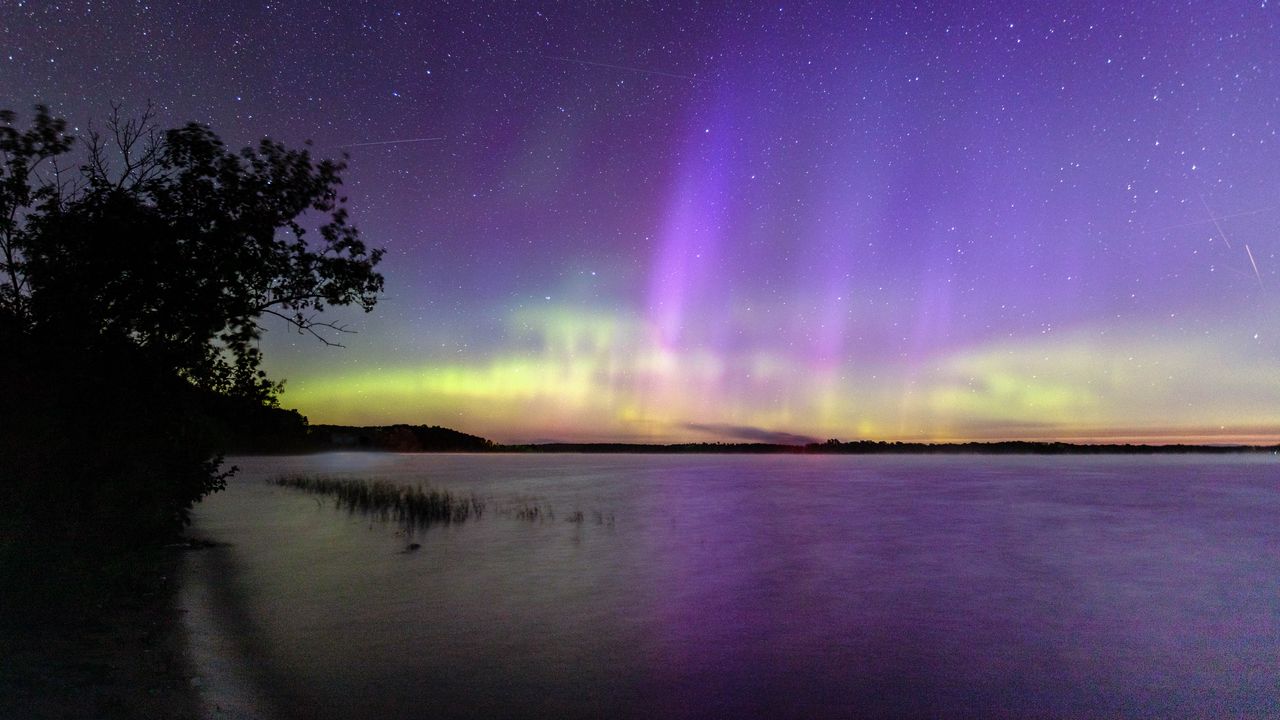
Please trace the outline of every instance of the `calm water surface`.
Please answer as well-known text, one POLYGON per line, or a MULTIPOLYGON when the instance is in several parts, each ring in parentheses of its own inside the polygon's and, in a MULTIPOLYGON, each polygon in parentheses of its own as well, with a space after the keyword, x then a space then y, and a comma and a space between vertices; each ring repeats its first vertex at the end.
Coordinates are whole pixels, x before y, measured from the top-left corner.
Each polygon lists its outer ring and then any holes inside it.
POLYGON ((1209 458, 469 455, 345 454, 232 460, 243 469, 226 491, 199 505, 194 534, 229 544, 203 552, 190 582, 208 582, 222 631, 234 638, 255 684, 280 716, 317 718, 590 717, 736 718, 909 717, 1280 717, 1280 465, 1273 456, 1209 458), (264 479, 286 471, 386 480, 476 494, 488 500, 482 519, 403 535, 395 524, 346 514, 308 493, 269 486, 264 479), (533 504, 555 513, 555 520, 520 521, 514 511, 533 504))

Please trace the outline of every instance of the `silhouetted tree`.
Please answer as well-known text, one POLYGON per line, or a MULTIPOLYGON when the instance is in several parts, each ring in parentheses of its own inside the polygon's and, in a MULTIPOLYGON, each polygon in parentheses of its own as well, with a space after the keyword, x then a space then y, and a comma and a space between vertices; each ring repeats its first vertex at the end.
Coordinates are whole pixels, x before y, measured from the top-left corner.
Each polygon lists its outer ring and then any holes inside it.
POLYGON ((14 330, 26 318, 25 303, 26 284, 22 251, 27 239, 25 220, 30 209, 50 203, 59 192, 57 158, 69 150, 73 141, 65 132, 65 121, 52 117, 45 106, 37 106, 31 129, 20 131, 12 126, 17 116, 10 110, 0 110, 0 273, 4 274, 0 288, 0 321, 6 329, 14 330))
POLYGON ((182 526, 192 503, 222 484, 211 407, 229 407, 210 399, 221 395, 274 406, 278 388, 261 369, 261 318, 272 315, 329 345, 345 328, 320 319, 326 306, 355 305, 369 311, 384 283, 375 269, 383 251, 368 249, 349 220, 339 189, 343 162, 314 161, 307 150, 291 150, 269 139, 238 152, 229 151, 211 129, 195 124, 161 132, 149 114, 126 120, 114 108, 101 132, 89 130, 82 163, 71 167, 64 159, 74 145, 64 123, 39 106, 30 129, 17 130, 13 112, 0 112, 0 361, 4 361, 3 401, 11 410, 0 423, 0 460, 16 470, 8 489, 33 513, 46 495, 68 491, 82 515, 112 515, 111 526, 145 525, 149 531, 182 526))

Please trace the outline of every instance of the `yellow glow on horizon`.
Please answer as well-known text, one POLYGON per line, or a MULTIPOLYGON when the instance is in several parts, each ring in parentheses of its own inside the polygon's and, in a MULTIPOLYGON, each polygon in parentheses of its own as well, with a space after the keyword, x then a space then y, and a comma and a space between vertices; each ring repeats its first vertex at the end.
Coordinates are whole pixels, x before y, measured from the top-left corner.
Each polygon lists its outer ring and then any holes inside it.
POLYGON ((503 440, 531 439, 689 441, 733 439, 735 433, 792 433, 819 439, 933 440, 1008 439, 1251 438, 1280 438, 1280 376, 1244 351, 1214 343, 1139 333, 1102 337, 1091 329, 972 348, 908 366, 857 364, 813 367, 801 357, 758 349, 727 357, 701 347, 665 348, 652 328, 632 319, 551 309, 512 315, 512 332, 522 348, 472 364, 425 362, 418 366, 292 379, 282 400, 318 422, 378 424, 397 422, 441 424, 503 440), (1226 368, 1220 376, 1205 379, 1205 368, 1226 368))

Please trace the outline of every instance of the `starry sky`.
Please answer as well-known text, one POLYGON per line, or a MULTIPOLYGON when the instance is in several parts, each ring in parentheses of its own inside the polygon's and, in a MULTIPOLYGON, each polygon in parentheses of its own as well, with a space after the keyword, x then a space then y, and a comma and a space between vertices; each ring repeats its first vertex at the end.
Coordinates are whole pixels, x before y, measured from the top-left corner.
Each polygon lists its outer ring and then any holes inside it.
POLYGON ((354 219, 370 243, 385 248, 386 295, 372 314, 334 313, 359 331, 334 350, 270 324, 263 346, 271 376, 288 380, 282 401, 320 423, 436 423, 503 441, 798 441, 806 439, 1278 441, 1280 427, 1280 5, 1272 2, 873 3, 233 2, 0 2, 0 106, 24 112, 43 101, 81 130, 115 101, 135 110, 154 102, 161 124, 203 121, 237 147, 267 136, 295 145, 310 138, 321 155, 351 154, 346 186, 354 219))

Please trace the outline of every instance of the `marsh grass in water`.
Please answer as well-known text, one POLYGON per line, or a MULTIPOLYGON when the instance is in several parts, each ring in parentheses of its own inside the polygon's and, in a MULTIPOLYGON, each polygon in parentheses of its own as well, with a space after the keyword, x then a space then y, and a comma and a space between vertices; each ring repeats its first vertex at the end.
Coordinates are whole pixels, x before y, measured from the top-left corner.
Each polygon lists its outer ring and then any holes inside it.
MULTIPOLYGON (((408 532, 437 523, 456 523, 481 518, 487 503, 476 495, 463 496, 421 485, 408 486, 380 480, 348 479, 296 474, 272 477, 268 482, 274 485, 302 490, 334 499, 335 507, 353 513, 357 512, 386 521, 394 520, 408 532)), ((553 522, 557 520, 555 510, 549 505, 539 503, 535 498, 511 505, 499 505, 496 512, 501 516, 531 523, 553 522)), ((594 510, 589 513, 576 510, 563 518, 565 522, 578 525, 586 524, 589 518, 598 526, 614 526, 614 514, 594 510)))
MULTIPOLYGON (((499 508, 496 512, 500 515, 524 521, 538 523, 554 521, 557 519, 554 509, 549 506, 532 503, 525 503, 517 505, 499 508)), ((589 518, 593 521, 595 525, 612 527, 615 522, 614 514, 593 510, 589 514, 581 510, 575 510, 562 518, 566 522, 579 525, 587 523, 589 518)))
POLYGON ((410 487, 384 481, 343 479, 309 475, 281 475, 270 480, 273 484, 333 497, 338 508, 396 521, 407 528, 423 527, 436 523, 456 523, 483 516, 485 502, 475 495, 463 496, 421 485, 410 487))
POLYGON ((549 520, 553 521, 555 518, 554 510, 548 506, 542 506, 535 504, 524 504, 519 506, 500 508, 498 512, 502 515, 529 522, 544 522, 549 520))

